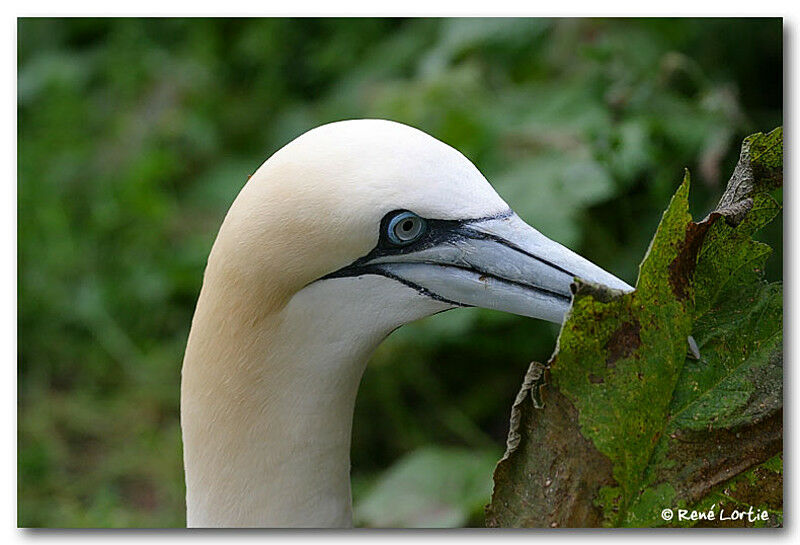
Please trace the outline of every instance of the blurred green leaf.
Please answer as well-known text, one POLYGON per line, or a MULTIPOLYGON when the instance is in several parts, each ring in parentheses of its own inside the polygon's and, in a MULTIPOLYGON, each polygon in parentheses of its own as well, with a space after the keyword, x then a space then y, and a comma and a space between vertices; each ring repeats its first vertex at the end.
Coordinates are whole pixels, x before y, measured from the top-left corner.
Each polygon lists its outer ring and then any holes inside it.
POLYGON ((473 451, 452 448, 428 447, 414 451, 402 458, 386 471, 354 506, 354 518, 357 525, 376 527, 419 528, 463 527, 476 513, 481 512, 491 492, 491 471, 498 453, 491 451, 473 451))

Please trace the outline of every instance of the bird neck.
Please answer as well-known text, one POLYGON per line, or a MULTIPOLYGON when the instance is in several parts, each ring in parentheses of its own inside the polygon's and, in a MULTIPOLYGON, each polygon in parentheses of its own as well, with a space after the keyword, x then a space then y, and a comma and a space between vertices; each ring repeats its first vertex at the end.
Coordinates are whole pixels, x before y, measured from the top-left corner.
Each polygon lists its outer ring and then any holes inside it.
POLYGON ((226 284, 207 274, 194 317, 183 366, 181 410, 187 492, 187 522, 188 526, 310 527, 351 526, 350 447, 353 410, 361 375, 371 352, 396 325, 379 326, 371 317, 370 328, 360 328, 358 323, 341 319, 342 306, 331 297, 330 285, 312 285, 295 295, 280 312, 272 312, 254 304, 253 293, 238 293, 235 284, 226 284))

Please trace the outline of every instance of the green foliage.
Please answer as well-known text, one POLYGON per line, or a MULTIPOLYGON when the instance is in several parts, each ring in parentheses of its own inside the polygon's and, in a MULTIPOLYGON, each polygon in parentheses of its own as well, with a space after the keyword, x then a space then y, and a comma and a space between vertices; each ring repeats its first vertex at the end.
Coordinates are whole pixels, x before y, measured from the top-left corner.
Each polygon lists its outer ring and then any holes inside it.
POLYGON ((783 462, 781 454, 745 472, 717 487, 703 500, 693 507, 699 511, 710 509, 720 512, 726 509, 729 514, 735 509, 745 511, 752 507, 759 512, 767 510, 770 519, 751 522, 747 519, 697 523, 693 526, 728 527, 783 527, 783 462))
POLYGON ((605 302, 579 290, 575 297, 572 310, 559 338, 559 351, 551 360, 553 382, 575 405, 578 411, 581 430, 613 464, 613 476, 620 488, 613 490, 601 490, 604 496, 612 495, 614 506, 607 509, 625 513, 640 490, 642 476, 664 427, 664 421, 670 400, 668 393, 674 389, 686 355, 686 341, 691 329, 692 300, 685 297, 676 297, 670 275, 670 264, 678 259, 687 244, 689 178, 688 174, 663 216, 640 270, 636 292, 605 302))
MULTIPOLYGON (((246 179, 272 152, 312 126, 348 117, 386 117, 417 126, 463 151, 528 222, 630 282, 679 170, 688 165, 696 175, 692 201, 697 210, 710 210, 722 173, 734 164, 733 143, 756 127, 780 125, 782 98, 781 20, 333 19, 21 19, 18 28, 18 176, 19 524, 23 526, 180 526, 184 522, 178 399, 180 364, 206 257, 225 211, 246 179)), ((507 429, 506 412, 527 361, 549 356, 558 328, 499 313, 465 308, 399 329, 382 345, 365 374, 356 409, 352 455, 357 501, 402 456, 436 442, 484 453, 500 443, 507 429)), ((781 230, 765 231, 777 254, 766 267, 769 278, 780 279, 781 230)))
MULTIPOLYGON (((782 129, 777 129, 768 135, 756 134, 744 141, 741 158, 717 209, 699 223, 692 222, 688 211, 689 178, 688 173, 664 214, 641 266, 635 292, 623 294, 579 283, 570 313, 561 329, 557 350, 549 361, 550 381, 542 387, 542 366, 534 365, 512 413, 513 441, 496 471, 492 505, 488 508, 489 524, 506 526, 593 525, 648 527, 663 525, 662 510, 697 505, 709 506, 708 497, 720 497, 712 488, 781 453, 783 389, 782 284, 765 282, 762 275, 769 248, 750 237, 780 213, 780 206, 767 191, 782 184, 782 129), (545 401, 552 396, 553 407, 537 408, 523 401, 534 386, 545 401), (543 430, 563 426, 564 440, 552 443, 541 441, 543 430), (687 337, 698 346, 699 357, 687 355, 687 337), (545 487, 552 499, 539 503, 531 501, 545 487), (577 459, 556 463, 554 450, 577 459), (580 496, 566 499, 559 494, 580 487, 580 496), (518 449, 521 442, 534 444, 523 452, 518 449), (572 415, 564 426, 564 412, 572 415)), ((755 491, 725 504, 767 505, 775 518, 782 507, 773 498, 764 499, 755 491)), ((774 463, 771 472, 751 473, 749 477, 775 481, 774 463)), ((741 480, 723 485, 734 490, 741 480)))
POLYGON ((413 528, 436 528, 465 526, 471 519, 480 521, 486 499, 491 492, 491 472, 497 458, 497 451, 478 452, 463 449, 424 447, 402 458, 378 479, 355 506, 355 522, 358 526, 413 528))

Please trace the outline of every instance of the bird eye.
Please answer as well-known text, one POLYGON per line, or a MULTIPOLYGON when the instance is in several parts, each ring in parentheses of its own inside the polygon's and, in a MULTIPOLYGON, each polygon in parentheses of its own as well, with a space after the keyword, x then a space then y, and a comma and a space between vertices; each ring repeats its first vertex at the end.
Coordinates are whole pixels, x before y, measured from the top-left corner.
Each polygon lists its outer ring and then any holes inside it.
POLYGON ((425 232, 426 223, 424 219, 410 212, 402 212, 393 217, 388 223, 387 236, 392 243, 401 246, 410 244, 419 238, 425 232))

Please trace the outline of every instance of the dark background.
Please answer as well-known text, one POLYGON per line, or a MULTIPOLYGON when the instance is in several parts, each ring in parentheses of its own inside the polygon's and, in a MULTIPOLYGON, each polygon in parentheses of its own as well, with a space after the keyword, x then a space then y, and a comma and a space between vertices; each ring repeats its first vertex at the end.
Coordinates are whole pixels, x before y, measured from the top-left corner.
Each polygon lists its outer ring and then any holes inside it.
MULTIPOLYGON (((470 158, 526 221, 631 283, 663 209, 687 167, 691 170, 693 213, 701 217, 712 208, 733 168, 743 136, 782 124, 782 23, 780 19, 569 19, 221 19, 21 19, 18 24, 18 340, 19 360, 18 523, 23 526, 179 526, 185 524, 178 401, 181 360, 206 258, 223 215, 245 180, 269 155, 296 136, 319 124, 344 118, 383 117, 411 124, 454 146, 470 158)), ((484 310, 455 310, 400 329, 381 346, 365 374, 356 408, 352 457, 356 523, 367 525, 480 525, 494 463, 503 451, 510 407, 530 359, 547 360, 558 330, 546 323, 484 310)), ((768 273, 771 280, 781 278, 782 229, 779 222, 761 236, 776 248, 768 273)))

